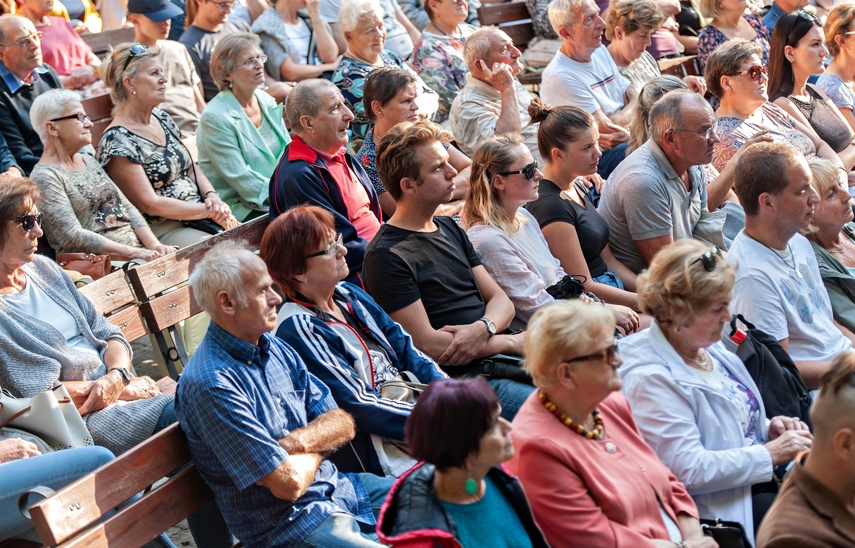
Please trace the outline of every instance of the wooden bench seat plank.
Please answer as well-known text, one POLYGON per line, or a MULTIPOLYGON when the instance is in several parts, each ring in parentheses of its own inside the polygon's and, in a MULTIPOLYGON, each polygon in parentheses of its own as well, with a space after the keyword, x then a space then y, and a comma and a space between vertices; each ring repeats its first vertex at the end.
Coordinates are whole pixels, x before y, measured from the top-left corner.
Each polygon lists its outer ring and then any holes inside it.
POLYGON ((123 27, 123 28, 107 30, 96 33, 87 33, 80 36, 98 57, 103 58, 110 52, 111 48, 120 44, 134 41, 135 31, 133 27, 123 27))

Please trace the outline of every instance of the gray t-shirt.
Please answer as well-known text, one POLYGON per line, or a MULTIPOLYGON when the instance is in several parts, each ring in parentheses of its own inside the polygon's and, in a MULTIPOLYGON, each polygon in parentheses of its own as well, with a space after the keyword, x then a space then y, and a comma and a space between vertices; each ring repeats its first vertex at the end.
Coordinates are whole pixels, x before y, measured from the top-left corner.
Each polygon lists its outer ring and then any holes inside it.
POLYGON ((161 109, 168 113, 183 132, 188 133, 195 133, 200 119, 200 114, 196 108, 196 101, 194 91, 200 80, 194 64, 186 47, 177 41, 166 40, 158 42, 165 74, 168 80, 168 93, 165 101, 160 105, 161 109))
POLYGON ((210 63, 211 55, 215 45, 224 37, 235 32, 252 32, 249 24, 240 20, 230 20, 225 22, 219 31, 215 32, 205 30, 195 25, 189 26, 178 40, 186 46, 196 68, 196 72, 202 80, 205 100, 210 101, 219 92, 210 73, 210 63))
POLYGON ((638 273, 648 265, 634 242, 671 234, 675 240, 692 238, 694 229, 707 205, 706 176, 702 165, 689 167, 691 191, 687 192, 684 185, 659 146, 651 138, 631 154, 615 169, 604 188, 598 211, 609 226, 610 234, 609 243, 615 257, 634 272, 638 273))

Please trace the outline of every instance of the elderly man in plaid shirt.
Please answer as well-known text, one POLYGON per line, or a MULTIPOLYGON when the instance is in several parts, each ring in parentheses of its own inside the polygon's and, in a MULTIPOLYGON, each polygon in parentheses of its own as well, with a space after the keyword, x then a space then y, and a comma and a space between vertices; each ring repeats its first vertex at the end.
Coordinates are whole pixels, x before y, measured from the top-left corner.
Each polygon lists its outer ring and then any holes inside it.
POLYGON ((211 327, 182 375, 176 398, 176 413, 188 439, 197 468, 212 491, 230 529, 246 546, 273 546, 376 547, 374 531, 375 517, 393 480, 367 474, 341 474, 325 457, 354 437, 355 429, 351 415, 337 408, 326 386, 308 372, 302 360, 291 348, 270 333, 276 326, 276 309, 281 300, 271 287, 272 281, 262 260, 238 243, 224 242, 211 249, 191 274, 190 283, 199 304, 211 317, 211 327))

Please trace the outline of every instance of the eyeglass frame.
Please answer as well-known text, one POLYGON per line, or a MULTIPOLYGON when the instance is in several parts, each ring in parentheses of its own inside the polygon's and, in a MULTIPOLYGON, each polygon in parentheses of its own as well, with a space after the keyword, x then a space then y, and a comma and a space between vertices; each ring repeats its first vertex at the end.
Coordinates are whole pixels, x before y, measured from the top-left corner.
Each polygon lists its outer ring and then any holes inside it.
POLYGON ((768 71, 766 67, 761 64, 756 64, 744 70, 727 76, 732 76, 730 77, 748 75, 752 81, 757 81, 760 79, 760 75, 766 75, 768 80, 768 71), (758 76, 751 76, 750 71, 756 71, 758 76))
POLYGON ((563 363, 570 363, 593 360, 601 360, 611 366, 616 366, 619 358, 618 347, 616 342, 608 347, 596 353, 584 356, 563 360, 563 363))
POLYGON ((76 113, 74 114, 68 115, 48 120, 48 121, 53 122, 64 121, 62 120, 78 119, 76 120, 84 124, 87 120, 91 122, 91 118, 88 114, 84 113, 76 113))
POLYGON ((254 68, 258 65, 264 66, 269 58, 266 54, 262 53, 256 56, 252 57, 243 63, 238 65, 250 69, 254 68))
POLYGON ((710 128, 709 128, 703 133, 698 132, 697 130, 685 128, 669 128, 673 131, 678 132, 687 132, 694 133, 700 136, 704 137, 705 140, 710 140, 712 137, 712 135, 718 135, 718 124, 716 120, 710 128))
POLYGON ((335 254, 339 246, 343 246, 343 237, 341 233, 337 233, 334 242, 322 250, 305 256, 305 260, 306 259, 325 256, 328 257, 333 257, 335 254))
POLYGON ((721 249, 716 246, 703 254, 692 262, 690 266, 701 261, 703 268, 708 272, 712 272, 715 270, 717 263, 716 257, 724 259, 724 255, 721 249))
POLYGON ((123 66, 122 70, 120 74, 124 74, 128 67, 132 59, 144 54, 148 51, 148 47, 144 44, 138 43, 134 43, 128 48, 129 54, 123 66))
POLYGON ((13 42, 4 44, 0 47, 9 47, 14 46, 20 48, 24 48, 28 47, 31 42, 38 40, 40 44, 40 41, 43 36, 43 31, 36 31, 13 42))
POLYGON ((535 160, 530 163, 525 165, 522 169, 518 170, 503 172, 497 174, 504 177, 516 174, 523 174, 526 179, 530 181, 534 179, 538 168, 538 164, 536 160, 535 160), (528 171, 530 173, 525 173, 528 171))
POLYGON ((236 2, 234 0, 232 1, 219 2, 211 1, 212 5, 213 3, 220 11, 224 11, 227 9, 233 9, 236 2))
POLYGON ((15 217, 12 220, 16 222, 20 222, 22 228, 25 232, 29 232, 34 229, 36 224, 41 228, 43 219, 43 213, 39 212, 41 213, 35 214, 27 214, 15 217))

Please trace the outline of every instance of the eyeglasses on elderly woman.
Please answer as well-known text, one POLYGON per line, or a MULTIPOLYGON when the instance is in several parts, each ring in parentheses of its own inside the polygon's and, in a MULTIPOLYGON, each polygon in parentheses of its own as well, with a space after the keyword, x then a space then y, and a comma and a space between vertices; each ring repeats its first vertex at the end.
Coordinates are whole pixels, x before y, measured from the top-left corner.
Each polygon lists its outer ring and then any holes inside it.
POLYGON ((593 354, 588 355, 565 360, 562 360, 566 363, 572 363, 591 360, 601 360, 605 362, 609 365, 614 366, 618 364, 618 348, 616 344, 613 344, 601 351, 593 354))

